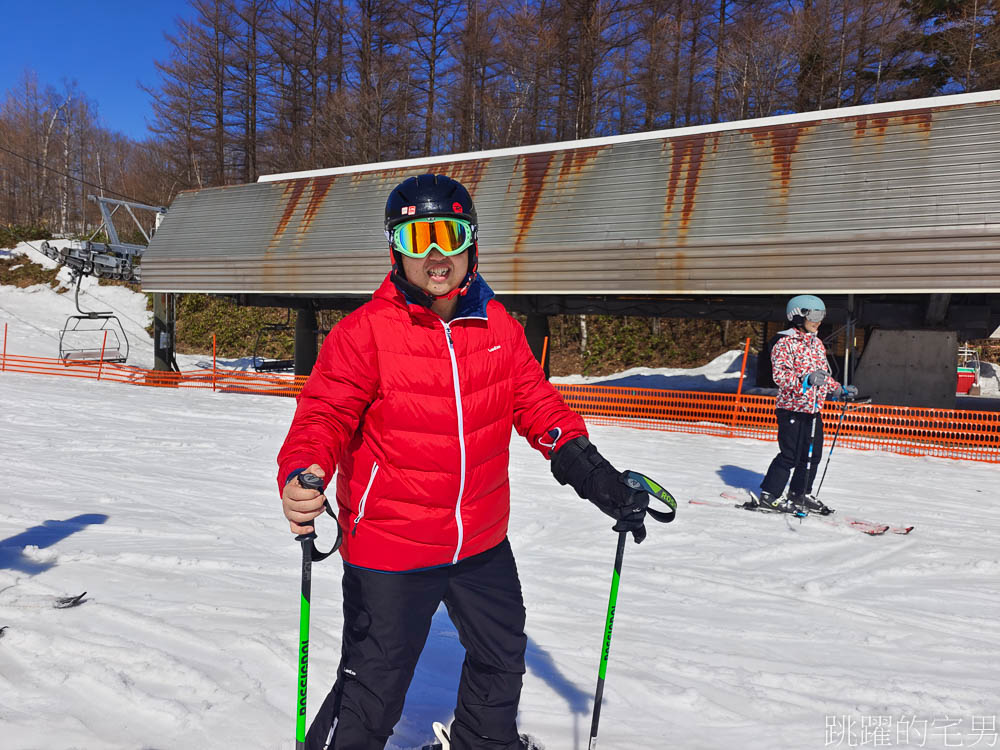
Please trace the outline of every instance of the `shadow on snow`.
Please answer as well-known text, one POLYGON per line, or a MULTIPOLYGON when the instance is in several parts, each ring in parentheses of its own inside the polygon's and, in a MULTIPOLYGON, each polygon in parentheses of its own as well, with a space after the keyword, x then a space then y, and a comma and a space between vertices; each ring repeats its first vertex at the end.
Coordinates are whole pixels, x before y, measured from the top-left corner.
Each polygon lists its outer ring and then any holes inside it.
POLYGON ((104 524, 109 517, 103 514, 82 514, 72 518, 60 521, 48 520, 21 533, 0 541, 0 569, 9 569, 33 575, 45 571, 54 566, 55 562, 39 562, 32 560, 24 555, 24 547, 33 546, 43 549, 50 547, 93 524, 104 524))
MULTIPOLYGON (((419 746, 430 739, 432 722, 439 721, 448 724, 454 712, 459 681, 465 653, 445 608, 442 604, 434 616, 429 635, 407 694, 403 715, 390 742, 393 746, 404 747, 419 746)), ((561 673, 550 655, 529 637, 526 652, 526 668, 544 681, 550 689, 564 700, 568 711, 575 714, 588 715, 591 710, 593 695, 581 689, 561 673)), ((595 684, 599 644, 595 644, 595 684)))

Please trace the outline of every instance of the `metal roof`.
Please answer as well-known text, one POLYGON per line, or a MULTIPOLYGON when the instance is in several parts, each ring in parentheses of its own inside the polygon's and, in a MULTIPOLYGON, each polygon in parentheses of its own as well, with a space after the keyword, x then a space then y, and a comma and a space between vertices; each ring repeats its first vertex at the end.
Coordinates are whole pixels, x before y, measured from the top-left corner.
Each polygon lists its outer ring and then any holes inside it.
POLYGON ((382 228, 385 197, 402 178, 434 170, 462 181, 474 196, 480 221, 480 270, 494 289, 502 294, 779 294, 796 293, 1000 291, 1000 90, 597 139, 265 177, 253 184, 188 191, 178 196, 142 258, 145 291, 294 294, 370 294, 388 271, 389 256, 382 228))

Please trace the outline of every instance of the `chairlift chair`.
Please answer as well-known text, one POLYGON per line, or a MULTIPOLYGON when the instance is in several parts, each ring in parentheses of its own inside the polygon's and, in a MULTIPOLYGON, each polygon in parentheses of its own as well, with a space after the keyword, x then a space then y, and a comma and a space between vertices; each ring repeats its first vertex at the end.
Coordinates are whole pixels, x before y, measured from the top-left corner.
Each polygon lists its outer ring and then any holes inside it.
POLYGON ((966 344, 959 347, 958 355, 957 382, 956 392, 960 394, 977 395, 981 394, 980 380, 981 364, 978 350, 966 344))
POLYGON ((75 270, 73 274, 76 288, 74 297, 76 308, 79 314, 68 317, 60 334, 59 343, 59 357, 65 363, 74 363, 87 362, 123 363, 128 359, 129 343, 119 318, 111 311, 82 311, 79 301, 80 284, 83 273, 75 270))
POLYGON ((294 332, 294 326, 291 322, 291 308, 288 308, 285 323, 265 323, 258 332, 255 342, 252 355, 253 369, 257 372, 270 372, 294 369, 295 358, 267 360, 260 354, 262 341, 266 341, 275 335, 281 333, 294 332))

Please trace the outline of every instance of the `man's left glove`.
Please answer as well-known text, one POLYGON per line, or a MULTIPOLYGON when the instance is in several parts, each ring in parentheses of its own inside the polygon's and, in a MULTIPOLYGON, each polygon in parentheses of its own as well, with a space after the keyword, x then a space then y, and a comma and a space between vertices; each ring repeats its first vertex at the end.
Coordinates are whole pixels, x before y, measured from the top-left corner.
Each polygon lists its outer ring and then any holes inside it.
POLYGON ((590 501, 603 512, 617 521, 613 529, 618 532, 630 531, 636 543, 641 543, 646 535, 644 521, 649 499, 647 492, 631 489, 622 480, 622 472, 618 472, 597 450, 586 437, 581 436, 564 444, 551 458, 551 471, 560 484, 572 486, 579 496, 590 501))

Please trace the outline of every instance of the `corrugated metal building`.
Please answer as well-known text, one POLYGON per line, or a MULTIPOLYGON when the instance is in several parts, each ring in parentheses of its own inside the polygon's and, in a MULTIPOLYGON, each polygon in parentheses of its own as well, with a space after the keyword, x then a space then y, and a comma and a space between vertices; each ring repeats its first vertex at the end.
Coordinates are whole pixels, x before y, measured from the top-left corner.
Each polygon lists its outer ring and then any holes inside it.
POLYGON ((284 295, 369 295, 388 271, 388 253, 382 227, 384 200, 391 188, 407 176, 433 171, 458 178, 471 190, 479 213, 481 271, 501 295, 710 295, 783 294, 1000 292, 1000 91, 988 92, 489 152, 271 176, 252 184, 180 193, 142 259, 143 288, 149 291, 284 295))
POLYGON ((508 307, 528 314, 527 338, 538 354, 548 329, 546 314, 601 313, 745 320, 782 320, 786 296, 806 292, 825 296, 833 326, 846 325, 841 346, 853 348, 855 326, 882 327, 883 353, 866 352, 862 366, 869 374, 869 393, 885 393, 884 402, 944 406, 954 399, 956 340, 988 336, 1000 322, 1000 91, 987 92, 521 148, 268 176, 253 184, 188 191, 179 195, 142 258, 143 289, 155 292, 201 292, 232 295, 241 303, 297 307, 296 372, 308 372, 315 357, 315 309, 352 308, 370 296, 389 270, 389 253, 382 229, 385 198, 405 177, 433 171, 460 179, 474 195, 480 221, 480 270, 508 307), (905 329, 937 329, 942 335, 907 336, 905 329))

